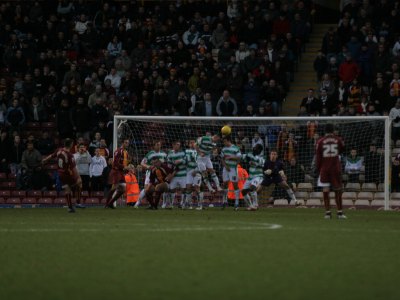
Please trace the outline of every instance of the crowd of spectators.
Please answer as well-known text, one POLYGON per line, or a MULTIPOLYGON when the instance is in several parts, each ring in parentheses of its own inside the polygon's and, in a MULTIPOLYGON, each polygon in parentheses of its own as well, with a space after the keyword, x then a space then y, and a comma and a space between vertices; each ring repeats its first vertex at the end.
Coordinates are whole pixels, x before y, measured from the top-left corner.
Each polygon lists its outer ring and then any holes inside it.
POLYGON ((76 145, 83 143, 94 157, 97 148, 112 146, 112 117, 117 114, 132 115, 267 116, 278 115, 293 76, 295 66, 312 27, 313 10, 309 1, 245 1, 229 0, 123 1, 61 0, 57 1, 1 1, 0 6, 0 124, 1 129, 0 152, 1 172, 22 173, 31 168, 41 173, 41 165, 24 166, 21 162, 26 150, 33 146, 35 155, 48 155, 67 137, 80 138, 76 145))
POLYGON ((330 28, 323 38, 322 46, 314 62, 314 68, 317 76, 318 84, 317 90, 309 89, 306 97, 302 100, 299 115, 342 116, 370 116, 389 115, 393 122, 392 140, 400 140, 400 81, 399 77, 400 55, 400 2, 383 0, 375 1, 366 0, 362 1, 351 0, 343 2, 343 7, 337 28, 330 28))

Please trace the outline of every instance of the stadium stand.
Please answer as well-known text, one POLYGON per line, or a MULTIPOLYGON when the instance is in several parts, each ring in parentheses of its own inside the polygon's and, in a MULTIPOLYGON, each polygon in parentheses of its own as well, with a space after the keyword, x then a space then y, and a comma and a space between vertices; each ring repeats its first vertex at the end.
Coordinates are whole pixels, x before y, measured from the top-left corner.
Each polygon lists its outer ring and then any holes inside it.
MULTIPOLYGON (((21 159, 28 141, 33 141, 37 150, 44 156, 53 152, 67 136, 74 138, 77 144, 84 143, 89 150, 99 146, 107 159, 112 148, 112 118, 114 114, 135 115, 156 115, 207 116, 228 115, 247 116, 275 116, 279 115, 309 39, 315 27, 313 1, 221 1, 217 0, 157 1, 84 1, 1 1, 0 9, 0 199, 10 204, 26 198, 39 204, 65 203, 64 193, 55 191, 52 180, 57 166, 56 161, 26 173, 21 169, 21 159), (238 110, 216 107, 226 88, 238 110), (205 100, 206 94, 211 96, 211 109, 206 109, 205 100), (28 193, 15 194, 16 190, 28 193)), ((316 108, 306 108, 298 115, 377 115, 390 114, 394 119, 393 142, 393 164, 400 160, 398 151, 400 143, 397 126, 400 107, 395 106, 400 90, 398 65, 400 61, 398 9, 389 1, 383 10, 390 12, 390 18, 384 20, 381 13, 383 4, 357 5, 356 9, 344 6, 337 28, 327 28, 322 42, 320 54, 313 65, 319 75, 315 87, 316 108), (347 78, 350 71, 354 71, 355 78, 347 78)), ((309 153, 298 153, 297 158, 307 171, 304 180, 298 183, 298 194, 307 204, 320 201, 314 191, 316 178, 311 167, 309 153)), ((104 192, 83 191, 83 201, 95 203, 104 199, 104 192)), ((361 172, 357 187, 350 188, 345 175, 346 191, 361 192, 360 183, 366 184, 366 173, 361 172)), ((314 137, 307 136, 305 143, 312 144, 314 137)), ((382 188, 380 177, 374 184, 382 188)), ((294 128, 297 137, 302 135, 294 128)))

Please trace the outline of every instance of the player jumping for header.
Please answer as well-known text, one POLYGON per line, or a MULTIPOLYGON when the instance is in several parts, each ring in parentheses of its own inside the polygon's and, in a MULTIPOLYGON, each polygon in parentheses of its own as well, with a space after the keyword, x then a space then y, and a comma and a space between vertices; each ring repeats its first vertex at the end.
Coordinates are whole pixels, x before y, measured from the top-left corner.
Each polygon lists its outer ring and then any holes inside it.
POLYGON ((220 185, 219 180, 211 162, 210 155, 213 149, 216 145, 220 138, 218 135, 211 136, 207 135, 198 138, 197 143, 197 150, 198 154, 197 161, 198 168, 201 173, 203 177, 204 182, 211 193, 215 192, 210 183, 208 179, 208 175, 210 174, 212 179, 216 185, 217 191, 222 191, 220 185))

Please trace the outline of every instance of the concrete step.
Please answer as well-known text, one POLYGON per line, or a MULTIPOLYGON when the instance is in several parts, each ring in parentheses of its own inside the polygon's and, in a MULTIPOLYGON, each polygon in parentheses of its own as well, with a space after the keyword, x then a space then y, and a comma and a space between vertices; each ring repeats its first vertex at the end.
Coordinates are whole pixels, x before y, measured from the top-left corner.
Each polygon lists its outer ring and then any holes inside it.
POLYGON ((298 112, 301 101, 307 94, 307 90, 310 88, 316 88, 317 86, 316 74, 313 68, 313 63, 316 57, 317 53, 321 48, 323 39, 330 27, 336 28, 338 24, 315 24, 313 31, 310 36, 308 42, 305 46, 305 52, 303 53, 299 62, 298 70, 295 74, 294 82, 291 84, 291 88, 287 96, 286 101, 283 106, 283 115, 290 116, 296 116, 298 112))

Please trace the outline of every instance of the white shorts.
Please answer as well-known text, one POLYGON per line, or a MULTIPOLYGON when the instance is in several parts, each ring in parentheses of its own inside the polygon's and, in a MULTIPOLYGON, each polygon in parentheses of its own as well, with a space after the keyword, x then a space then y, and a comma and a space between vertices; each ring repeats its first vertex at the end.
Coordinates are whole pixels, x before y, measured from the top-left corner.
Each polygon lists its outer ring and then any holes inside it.
POLYGON ((209 156, 199 156, 197 159, 197 163, 199 171, 202 172, 206 171, 208 169, 213 169, 213 165, 211 161, 209 156))
POLYGON ((186 181, 186 185, 190 185, 190 186, 194 185, 195 172, 197 172, 195 168, 194 170, 187 170, 186 181))
POLYGON ((251 186, 258 187, 261 183, 263 181, 263 177, 259 176, 257 177, 252 178, 254 179, 247 179, 244 184, 243 189, 250 189, 251 186))
POLYGON ((147 185, 150 183, 150 174, 151 174, 150 170, 146 170, 145 176, 145 180, 144 184, 147 185))
POLYGON ((238 182, 238 175, 237 168, 230 168, 230 171, 227 171, 226 168, 223 168, 223 175, 222 173, 223 182, 227 182, 229 181, 234 182, 238 182))
POLYGON ((321 182, 320 177, 319 175, 317 183, 318 187, 330 187, 330 183, 328 182, 329 183, 325 183, 321 182))
POLYGON ((177 188, 181 188, 182 189, 186 188, 186 177, 173 177, 170 183, 169 184, 169 188, 173 190, 177 188))

